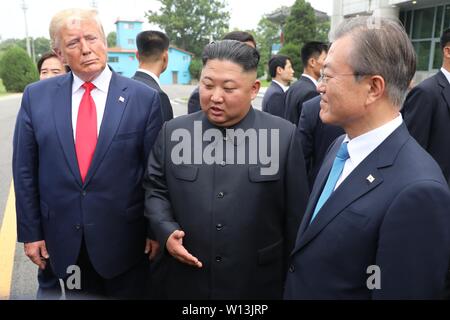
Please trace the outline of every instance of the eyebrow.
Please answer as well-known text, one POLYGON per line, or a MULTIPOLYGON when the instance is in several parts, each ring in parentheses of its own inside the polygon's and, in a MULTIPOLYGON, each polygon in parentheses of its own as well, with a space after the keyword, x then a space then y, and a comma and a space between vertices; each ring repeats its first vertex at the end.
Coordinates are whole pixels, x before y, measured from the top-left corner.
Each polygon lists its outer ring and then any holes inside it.
MULTIPOLYGON (((231 82, 236 83, 236 81, 232 79, 229 79, 222 82, 226 83, 231 82)), ((202 79, 207 80, 213 81, 215 80, 210 77, 206 76, 202 79)))

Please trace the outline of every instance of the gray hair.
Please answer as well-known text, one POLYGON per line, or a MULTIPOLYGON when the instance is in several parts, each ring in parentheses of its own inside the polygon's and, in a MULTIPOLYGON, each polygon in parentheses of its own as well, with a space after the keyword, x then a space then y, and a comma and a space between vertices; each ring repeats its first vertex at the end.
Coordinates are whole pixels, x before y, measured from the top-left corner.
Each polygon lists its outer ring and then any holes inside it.
POLYGON ((358 81, 365 75, 380 75, 385 81, 387 94, 392 103, 397 107, 401 107, 404 101, 408 87, 415 73, 416 67, 416 55, 411 42, 403 27, 398 21, 391 19, 374 16, 370 17, 359 17, 347 20, 340 24, 335 32, 333 41, 348 35, 352 36, 353 42, 353 47, 350 53, 349 64, 352 68, 358 81))
POLYGON ((239 41, 233 40, 223 40, 221 41, 213 42, 207 45, 204 49, 202 54, 202 58, 203 66, 205 66, 208 60, 212 60, 216 59, 221 60, 227 60, 235 63, 241 66, 245 72, 256 71, 260 59, 260 55, 258 51, 254 48, 246 44, 239 41))
POLYGON ((60 43, 59 44, 60 30, 64 27, 69 28, 79 24, 82 20, 91 20, 96 21, 98 25, 102 35, 105 42, 106 40, 104 30, 100 20, 98 16, 98 12, 94 9, 86 9, 75 8, 71 9, 67 9, 60 11, 54 15, 50 23, 49 32, 51 40, 51 45, 52 49, 56 49, 59 47, 60 43))

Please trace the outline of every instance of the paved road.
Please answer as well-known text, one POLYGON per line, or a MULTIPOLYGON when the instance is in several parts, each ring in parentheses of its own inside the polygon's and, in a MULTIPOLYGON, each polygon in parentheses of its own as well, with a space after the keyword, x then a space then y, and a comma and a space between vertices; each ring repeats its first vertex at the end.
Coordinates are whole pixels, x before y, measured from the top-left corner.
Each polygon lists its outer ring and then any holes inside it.
MULTIPOLYGON (((10 95, 12 96, 0 97, 0 193, 0 225, 4 221, 5 209, 10 189, 12 178, 11 166, 12 150, 12 139, 15 121, 20 104, 21 95, 10 95)), ((12 281, 8 299, 34 299, 37 288, 37 280, 36 282, 37 268, 28 259, 23 252, 23 244, 17 243, 15 247, 11 245, 11 257, 14 256, 14 263, 12 266, 12 281)), ((170 85, 162 87, 168 94, 173 106, 175 116, 186 114, 187 110, 187 101, 195 86, 170 85)), ((263 89, 260 94, 253 103, 256 108, 260 109, 263 89)), ((0 292, 0 300, 2 297, 2 292, 0 292)), ((0 259, 3 257, 0 251, 0 259)), ((4 264, 9 262, 3 260, 4 264)), ((2 278, 0 274, 0 282, 2 278)))

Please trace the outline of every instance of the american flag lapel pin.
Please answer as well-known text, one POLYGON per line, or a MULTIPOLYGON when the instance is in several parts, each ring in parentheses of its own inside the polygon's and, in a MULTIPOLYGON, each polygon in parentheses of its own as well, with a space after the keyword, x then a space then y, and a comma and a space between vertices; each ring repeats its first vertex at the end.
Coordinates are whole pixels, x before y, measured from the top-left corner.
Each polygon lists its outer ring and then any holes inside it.
POLYGON ((121 102, 125 102, 125 98, 121 96, 119 98, 120 103, 121 102))
POLYGON ((376 180, 375 179, 371 174, 366 178, 369 183, 372 183, 376 180))

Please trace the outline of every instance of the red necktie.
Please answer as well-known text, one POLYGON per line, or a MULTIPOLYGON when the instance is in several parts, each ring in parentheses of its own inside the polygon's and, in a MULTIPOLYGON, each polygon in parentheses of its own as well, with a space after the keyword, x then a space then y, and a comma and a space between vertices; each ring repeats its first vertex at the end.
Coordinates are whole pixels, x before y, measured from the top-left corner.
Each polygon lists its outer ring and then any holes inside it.
POLYGON ((85 90, 79 106, 76 128, 76 139, 75 143, 77 158, 82 180, 84 182, 95 151, 97 140, 97 119, 95 103, 91 95, 91 90, 96 87, 90 82, 85 82, 82 86, 85 90))

